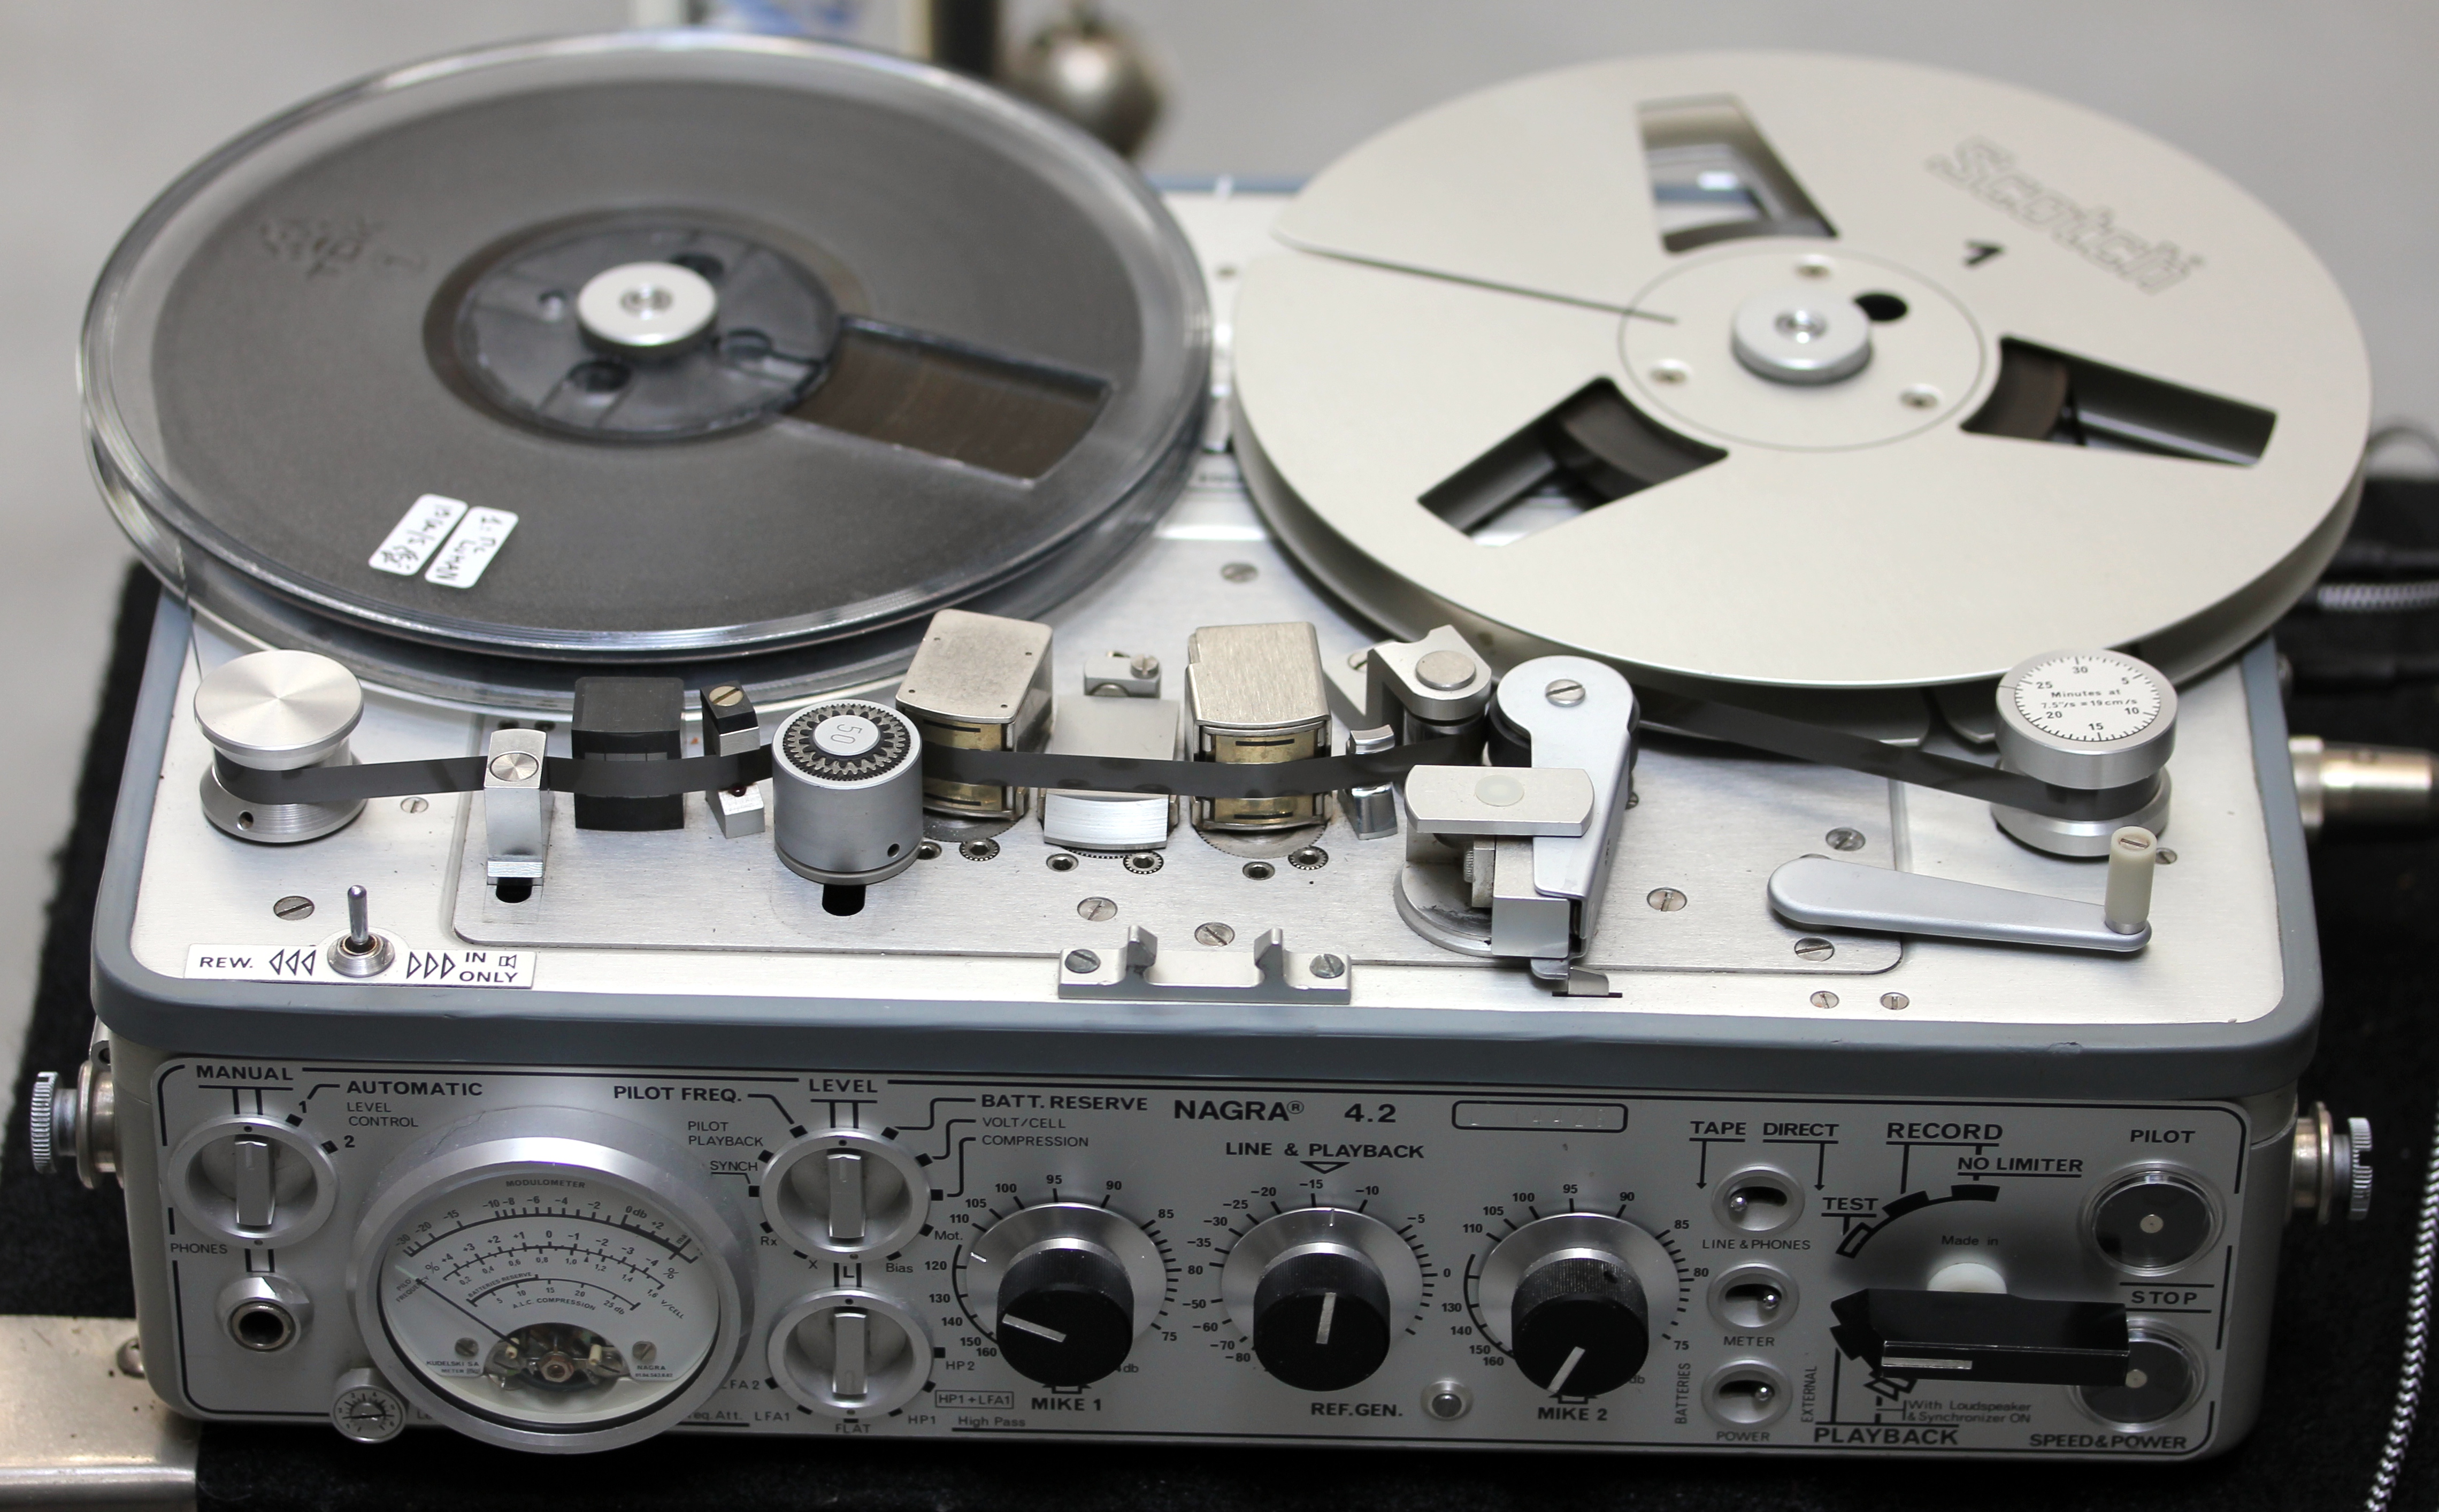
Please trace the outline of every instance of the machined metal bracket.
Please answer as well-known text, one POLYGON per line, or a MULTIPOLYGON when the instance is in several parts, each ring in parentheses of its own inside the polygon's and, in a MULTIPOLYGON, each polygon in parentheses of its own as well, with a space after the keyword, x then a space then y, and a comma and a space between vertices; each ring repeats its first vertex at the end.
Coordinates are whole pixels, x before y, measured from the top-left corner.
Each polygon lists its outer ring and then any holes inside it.
POLYGON ((485 820, 489 852, 486 879, 495 884, 505 881, 538 885, 543 882, 555 795, 543 786, 548 736, 535 729, 503 728, 490 736, 484 773, 485 820))
POLYGON ((1307 1003, 1345 1004, 1351 1000, 1351 964, 1344 954, 1288 952, 1281 929, 1272 928, 1256 937, 1251 949, 1207 949, 1170 952, 1164 956, 1158 937, 1142 926, 1131 927, 1123 952, 1109 952, 1090 948, 1070 949, 1059 960, 1059 994, 1061 998, 1166 1002, 1307 1003))
POLYGON ((1606 979, 1571 967, 1595 930, 1622 823, 1633 756, 1636 704, 1633 689, 1614 668, 1587 658, 1553 655, 1522 663, 1503 679, 1493 701, 1502 737, 1530 745, 1530 767, 1418 767, 1407 780, 1408 860, 1394 898, 1402 918, 1423 937, 1463 953, 1531 961, 1535 975, 1569 997, 1607 995, 1606 979))
POLYGON ((1481 718, 1491 702, 1495 682, 1489 663, 1455 628, 1443 624, 1415 642, 1385 641, 1370 648, 1364 657, 1365 701, 1363 723, 1374 727, 1394 722, 1401 707, 1428 726, 1455 726, 1481 718))

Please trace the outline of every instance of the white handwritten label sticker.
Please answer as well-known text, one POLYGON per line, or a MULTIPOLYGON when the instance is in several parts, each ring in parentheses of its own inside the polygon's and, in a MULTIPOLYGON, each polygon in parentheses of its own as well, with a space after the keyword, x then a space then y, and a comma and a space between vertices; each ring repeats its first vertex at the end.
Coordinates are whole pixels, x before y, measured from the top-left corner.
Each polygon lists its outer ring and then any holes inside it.
POLYGON ((419 573, 470 507, 462 501, 428 493, 417 499, 369 559, 368 564, 375 570, 401 576, 414 576, 419 573))
POLYGON ((373 977, 344 977, 330 968, 323 945, 289 945, 217 946, 196 945, 189 947, 186 975, 190 979, 274 982, 318 982, 469 987, 532 987, 537 958, 534 952, 482 949, 426 950, 400 948, 390 967, 373 977))
POLYGON ((470 508, 450 537, 423 578, 430 584, 471 590, 505 543, 520 519, 514 512, 484 507, 470 508))

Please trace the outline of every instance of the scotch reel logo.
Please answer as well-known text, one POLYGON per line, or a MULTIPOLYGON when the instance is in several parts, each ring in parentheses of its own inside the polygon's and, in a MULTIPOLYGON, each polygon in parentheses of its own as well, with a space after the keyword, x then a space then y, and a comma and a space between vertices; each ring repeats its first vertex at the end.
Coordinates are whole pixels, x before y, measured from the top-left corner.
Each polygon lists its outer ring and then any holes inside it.
POLYGON ((2202 260, 2171 241, 2148 240, 2117 227, 2111 208, 2086 206, 2017 169, 2015 153, 1978 136, 1960 144, 1953 156, 1930 158, 1925 165, 1932 172, 2004 210, 2026 226, 2044 231, 2089 260, 2153 294, 2184 279, 2202 260))

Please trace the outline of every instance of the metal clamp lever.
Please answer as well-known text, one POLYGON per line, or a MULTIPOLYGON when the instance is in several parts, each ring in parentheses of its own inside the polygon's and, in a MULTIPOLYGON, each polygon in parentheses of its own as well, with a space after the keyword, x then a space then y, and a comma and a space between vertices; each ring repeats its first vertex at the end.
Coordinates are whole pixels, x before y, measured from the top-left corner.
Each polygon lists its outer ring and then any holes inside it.
POLYGON ((2117 907, 1808 856, 1785 863, 1772 874, 1766 890, 1772 909, 1794 923, 1824 928, 1860 930, 2127 953, 2142 950, 2153 934, 2146 919, 2148 888, 2141 884, 2139 902, 2127 895, 2137 889, 2127 868, 2141 867, 2145 885, 2151 859, 2148 834, 2136 830, 2120 830, 2119 838, 2139 834, 2146 845, 2137 857, 2111 853, 2111 901, 2117 907))
POLYGON ((1351 1000, 1351 965, 1342 954, 1288 952, 1284 948, 1282 931, 1274 927, 1260 934, 1251 950, 1189 950, 1163 955, 1158 938, 1145 927, 1132 927, 1123 952, 1112 954, 1082 948, 1067 951, 1059 964, 1059 994, 1062 999, 1100 998, 1134 1001, 1345 1004, 1351 1000))

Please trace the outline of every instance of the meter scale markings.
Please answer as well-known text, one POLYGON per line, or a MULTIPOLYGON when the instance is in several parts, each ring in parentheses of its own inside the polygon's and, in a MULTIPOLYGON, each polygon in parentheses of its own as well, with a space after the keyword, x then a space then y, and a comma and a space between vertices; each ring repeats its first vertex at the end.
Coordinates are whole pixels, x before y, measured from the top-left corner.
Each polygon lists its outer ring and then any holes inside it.
POLYGON ((486 1416, 534 1426, 579 1427, 617 1420, 649 1411, 696 1377, 708 1360, 721 1323, 717 1281, 696 1263, 703 1251, 698 1239, 637 1199, 575 1201, 507 1194, 502 1185, 558 1178, 498 1174, 437 1201, 397 1231, 391 1243, 390 1282, 381 1300, 383 1321, 401 1351, 431 1383, 486 1416))

